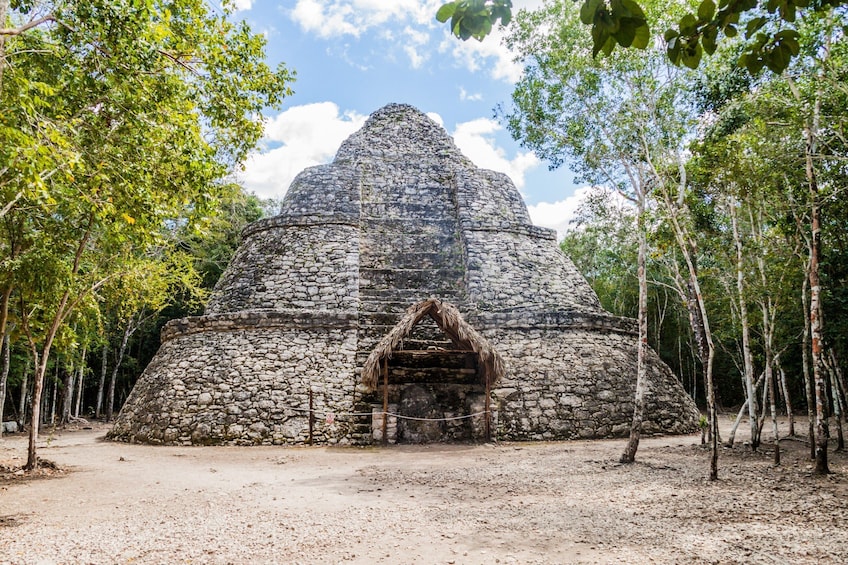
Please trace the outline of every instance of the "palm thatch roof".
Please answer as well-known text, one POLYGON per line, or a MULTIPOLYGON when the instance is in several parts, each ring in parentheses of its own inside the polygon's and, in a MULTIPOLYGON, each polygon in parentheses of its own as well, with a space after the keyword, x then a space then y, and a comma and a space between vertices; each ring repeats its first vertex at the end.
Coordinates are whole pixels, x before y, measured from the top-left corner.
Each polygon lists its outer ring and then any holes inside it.
POLYGON ((462 349, 471 350, 478 355, 486 384, 489 388, 504 375, 503 360, 486 339, 465 321, 455 306, 435 298, 431 298, 411 306, 400 320, 375 347, 367 358, 362 371, 362 383, 370 390, 376 389, 380 374, 380 367, 383 359, 392 358, 392 352, 398 348, 416 325, 428 314, 438 326, 453 343, 462 349))

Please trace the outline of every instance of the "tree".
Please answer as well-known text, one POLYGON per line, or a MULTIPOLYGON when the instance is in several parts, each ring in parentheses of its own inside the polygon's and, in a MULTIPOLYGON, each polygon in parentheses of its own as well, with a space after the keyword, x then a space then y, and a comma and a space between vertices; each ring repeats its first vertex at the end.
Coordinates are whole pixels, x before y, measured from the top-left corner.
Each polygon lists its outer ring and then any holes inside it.
MULTIPOLYGON (((832 8, 846 6, 846 0, 719 0, 718 6, 714 0, 701 0, 696 11, 684 14, 677 23, 677 28, 668 27, 663 36, 667 44, 667 56, 675 64, 697 69, 703 53, 712 54, 716 51, 722 33, 727 38, 736 38, 743 23, 747 43, 738 63, 752 74, 757 74, 764 66, 777 73, 781 73, 800 52, 799 33, 794 24, 807 13, 825 13, 832 8)), ((650 41, 649 19, 640 5, 632 0, 584 0, 580 9, 580 18, 583 24, 590 25, 594 57, 601 52, 608 56, 616 47, 646 49, 650 41)), ((512 0, 454 0, 441 6, 436 15, 437 20, 443 23, 450 19, 451 33, 464 40, 471 38, 482 40, 499 20, 505 27, 512 19, 512 0)))
MULTIPOLYGON (((621 461, 632 462, 639 444, 645 388, 644 354, 647 347, 647 276, 645 271, 647 246, 647 215, 653 203, 652 192, 667 180, 661 170, 680 159, 685 138, 691 126, 684 107, 678 103, 683 92, 680 72, 669 66, 662 52, 652 50, 643 55, 632 52, 618 52, 605 59, 595 59, 585 47, 585 30, 578 25, 579 14, 570 2, 551 2, 536 13, 520 13, 507 43, 525 63, 524 75, 514 89, 512 111, 499 110, 513 136, 556 168, 569 156, 580 181, 608 187, 633 202, 636 210, 638 249, 637 267, 639 290, 637 317, 639 328, 635 406, 630 440, 621 461)), ((650 6, 659 12, 670 8, 659 4, 650 6)))
POLYGON ((263 124, 254 118, 267 106, 276 106, 290 91, 291 74, 283 65, 272 71, 263 62, 264 40, 243 24, 233 24, 224 16, 211 14, 202 0, 117 2, 98 0, 15 4, 10 15, 13 27, 3 29, 0 142, 7 166, 0 170, 0 189, 4 197, 3 218, 9 228, 3 242, 3 295, 16 304, 19 321, 35 364, 28 468, 34 468, 44 378, 53 345, 64 337, 71 314, 93 299, 99 289, 132 273, 133 259, 163 245, 170 227, 183 226, 188 230, 200 228, 231 188, 221 179, 241 162, 260 137, 263 124))

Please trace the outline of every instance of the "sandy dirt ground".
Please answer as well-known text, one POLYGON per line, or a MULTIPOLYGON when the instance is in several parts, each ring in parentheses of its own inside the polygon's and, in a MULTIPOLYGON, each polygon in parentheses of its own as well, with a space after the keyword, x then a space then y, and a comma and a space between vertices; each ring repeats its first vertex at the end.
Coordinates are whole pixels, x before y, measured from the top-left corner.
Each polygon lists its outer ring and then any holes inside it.
POLYGON ((783 441, 783 466, 773 467, 770 442, 756 455, 741 446, 721 451, 719 482, 708 482, 708 452, 700 447, 700 436, 643 438, 635 465, 617 464, 624 440, 516 444, 399 446, 387 448, 265 447, 159 447, 105 442, 105 426, 42 434, 39 454, 59 467, 33 479, 14 472, 25 460, 26 437, 16 434, 0 441, 0 563, 164 563, 405 563, 413 564, 572 563, 848 563, 848 461, 842 453, 831 453, 832 476, 812 477, 807 445, 798 440, 783 441))

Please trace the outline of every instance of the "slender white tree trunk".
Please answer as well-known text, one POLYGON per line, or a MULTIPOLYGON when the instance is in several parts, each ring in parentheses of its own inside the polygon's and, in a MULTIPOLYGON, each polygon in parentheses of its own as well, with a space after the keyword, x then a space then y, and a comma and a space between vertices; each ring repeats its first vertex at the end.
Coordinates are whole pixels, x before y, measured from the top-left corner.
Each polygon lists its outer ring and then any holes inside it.
POLYGON ((96 402, 95 417, 99 419, 102 415, 102 411, 104 395, 104 391, 107 371, 108 353, 109 349, 108 342, 103 345, 102 352, 101 371, 96 402))
POLYGON ((27 420, 26 417, 26 411, 28 392, 28 385, 30 366, 30 360, 28 356, 21 385, 21 389, 19 401, 19 423, 22 429, 27 420))
POLYGON ((748 399, 747 403, 751 430, 751 450, 756 451, 759 446, 758 407, 753 384, 754 378, 753 358, 750 345, 750 329, 747 308, 747 296, 745 291, 744 272, 744 256, 735 203, 731 202, 727 204, 731 218, 736 254, 737 289, 742 337, 744 380, 748 399))
POLYGON ((666 191, 664 198, 669 217, 680 251, 685 260, 689 275, 689 283, 697 305, 697 314, 700 318, 700 338, 704 341, 700 347, 706 352, 704 375, 707 391, 707 398, 711 438, 710 480, 718 480, 718 458, 719 436, 715 386, 713 379, 713 367, 715 350, 707 312, 695 265, 695 261, 690 250, 695 248, 686 229, 678 219, 678 208, 673 204, 666 191))
POLYGON ((780 353, 776 353, 774 360, 774 365, 780 377, 781 390, 785 403, 788 421, 788 434, 791 438, 795 436, 795 422, 794 411, 789 390, 786 374, 780 362, 780 353))
POLYGON ((840 451, 844 450, 843 422, 843 414, 841 396, 839 392, 839 385, 835 369, 826 355, 824 361, 825 367, 830 379, 831 400, 833 405, 833 412, 835 425, 837 433, 837 444, 836 451, 840 451))
POLYGON ((638 316, 637 371, 636 388, 634 400, 634 410, 628 443, 620 459, 621 463, 630 463, 634 462, 639 443, 644 413, 646 381, 647 319, 647 283, 646 266, 647 244, 645 221, 645 199, 644 194, 640 193, 637 198, 638 248, 638 256, 637 263, 639 291, 638 304, 638 316))
POLYGON ((808 434, 810 450, 810 459, 815 461, 815 386, 810 374, 810 362, 809 358, 808 347, 810 336, 810 326, 809 305, 807 292, 809 287, 809 268, 807 265, 805 277, 802 283, 802 303, 804 315, 804 328, 802 342, 802 366, 806 398, 807 402, 808 422, 808 434))
POLYGON ((132 319, 128 322, 123 334, 121 343, 118 351, 118 355, 110 378, 108 390, 106 410, 106 420, 111 421, 113 417, 115 389, 118 372, 127 348, 128 341, 135 330, 135 323, 132 319))
POLYGON ((74 411, 74 417, 79 418, 84 394, 85 376, 86 363, 87 347, 84 346, 82 351, 81 360, 77 377, 77 393, 74 411))
POLYGON ((2 370, 0 370, 0 436, 3 436, 3 428, 2 423, 4 420, 4 409, 7 391, 7 385, 10 366, 10 338, 8 333, 4 333, 2 341, 2 370))

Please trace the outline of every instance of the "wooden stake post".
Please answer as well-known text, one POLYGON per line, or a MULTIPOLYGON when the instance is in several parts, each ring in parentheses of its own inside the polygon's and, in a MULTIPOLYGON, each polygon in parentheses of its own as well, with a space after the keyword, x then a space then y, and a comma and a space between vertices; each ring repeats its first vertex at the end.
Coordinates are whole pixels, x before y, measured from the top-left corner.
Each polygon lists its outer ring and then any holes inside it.
POLYGON ((383 362, 383 408, 382 431, 382 442, 385 447, 388 444, 387 431, 388 407, 388 360, 386 357, 383 362))
POLYGON ((488 373, 484 376, 485 382, 485 438, 487 442, 491 441, 491 416, 490 403, 491 387, 488 373))
POLYGON ((313 409, 313 392, 311 388, 309 390, 309 403, 308 426, 308 445, 312 445, 313 443, 314 414, 313 409))

